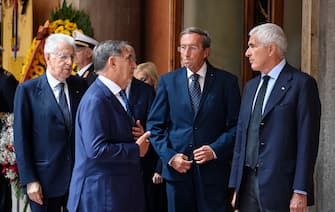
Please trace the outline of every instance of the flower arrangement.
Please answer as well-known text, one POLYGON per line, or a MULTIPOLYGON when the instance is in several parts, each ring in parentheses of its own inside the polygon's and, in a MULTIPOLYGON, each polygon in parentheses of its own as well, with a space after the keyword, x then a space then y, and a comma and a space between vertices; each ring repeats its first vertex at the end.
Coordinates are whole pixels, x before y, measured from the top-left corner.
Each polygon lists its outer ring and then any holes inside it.
POLYGON ((24 196, 23 190, 20 182, 14 149, 13 127, 13 123, 14 117, 13 113, 0 113, 1 128, 0 135, 0 163, 2 166, 2 174, 9 180, 12 187, 15 192, 16 197, 22 199, 24 196))
MULTIPOLYGON (((71 36, 73 31, 77 30, 87 35, 92 36, 93 34, 93 29, 90 22, 89 16, 82 11, 74 10, 71 4, 67 5, 65 0, 64 0, 61 8, 57 8, 56 10, 51 13, 51 21, 50 25, 48 20, 43 27, 40 27, 36 37, 34 38, 32 43, 26 55, 22 69, 21 74, 21 82, 27 80, 35 78, 43 74, 46 68, 46 64, 44 59, 43 48, 45 39, 47 38, 49 34, 57 33, 61 33, 66 34, 71 36)), ((76 71, 76 66, 74 63, 73 68, 73 75, 76 71)))

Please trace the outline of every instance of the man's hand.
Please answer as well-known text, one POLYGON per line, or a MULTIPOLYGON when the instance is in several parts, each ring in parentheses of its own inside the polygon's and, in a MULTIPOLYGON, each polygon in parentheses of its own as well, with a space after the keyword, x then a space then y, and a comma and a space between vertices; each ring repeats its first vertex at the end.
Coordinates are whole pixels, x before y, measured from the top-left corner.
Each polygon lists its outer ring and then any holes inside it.
POLYGON ((148 139, 151 134, 150 131, 148 131, 146 132, 136 140, 136 143, 139 147, 140 153, 140 157, 144 157, 148 150, 150 143, 148 139))
POLYGON ((171 162, 171 167, 175 168, 174 169, 180 173, 186 173, 191 167, 193 161, 189 161, 187 156, 181 153, 177 153, 173 158, 171 162))
POLYGON ((155 184, 159 184, 163 182, 163 178, 159 173, 155 172, 152 178, 152 182, 155 184))
POLYGON ((42 188, 39 182, 32 182, 27 184, 27 192, 29 199, 41 205, 43 205, 43 199, 42 188))
POLYGON ((202 164, 206 162, 214 159, 213 151, 209 145, 205 145, 199 148, 194 150, 193 152, 194 156, 194 160, 195 160, 197 164, 202 164))
POLYGON ((136 140, 141 136, 144 134, 144 129, 140 122, 140 120, 137 120, 136 122, 136 126, 132 127, 132 132, 134 139, 135 140, 136 140))
POLYGON ((290 203, 290 212, 307 212, 307 195, 295 193, 293 193, 290 203))

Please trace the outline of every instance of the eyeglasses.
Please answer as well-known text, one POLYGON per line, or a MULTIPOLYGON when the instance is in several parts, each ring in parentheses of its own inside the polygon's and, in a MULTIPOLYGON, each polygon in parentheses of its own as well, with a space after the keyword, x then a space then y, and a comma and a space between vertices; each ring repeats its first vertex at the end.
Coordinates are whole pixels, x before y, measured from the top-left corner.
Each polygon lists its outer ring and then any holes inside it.
POLYGON ((62 61, 65 61, 69 59, 72 61, 74 58, 74 54, 70 54, 70 55, 63 54, 51 53, 53 55, 57 57, 62 61))
POLYGON ((176 49, 180 52, 184 52, 188 50, 193 51, 198 51, 200 48, 198 46, 190 45, 182 45, 180 46, 176 49))

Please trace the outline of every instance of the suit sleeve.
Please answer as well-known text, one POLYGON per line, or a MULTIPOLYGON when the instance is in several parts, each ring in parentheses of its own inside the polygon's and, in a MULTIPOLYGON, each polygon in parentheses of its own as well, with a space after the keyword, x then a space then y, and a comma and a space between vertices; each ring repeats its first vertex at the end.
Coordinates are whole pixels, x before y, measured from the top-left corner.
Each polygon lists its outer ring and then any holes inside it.
POLYGON ((147 129, 151 132, 150 141, 152 145, 160 157, 163 163, 167 165, 170 160, 177 152, 172 149, 168 147, 168 134, 167 129, 169 125, 169 114, 170 108, 168 99, 169 97, 166 88, 165 76, 162 76, 158 85, 157 90, 156 96, 153 102, 148 118, 147 125, 147 129))
POLYGON ((226 100, 226 109, 224 112, 226 115, 226 120, 224 120, 225 132, 214 142, 210 144, 211 147, 214 151, 219 159, 228 160, 230 161, 232 157, 235 141, 236 127, 238 119, 240 103, 241 96, 240 95, 240 91, 237 80, 234 76, 227 87, 226 97, 225 102, 226 100))
MULTIPOLYGON (((84 149, 88 158, 111 161, 109 160, 126 160, 130 161, 139 159, 139 148, 132 138, 133 137, 117 136, 119 131, 123 131, 122 127, 118 127, 117 119, 116 116, 119 116, 118 111, 111 110, 111 103, 98 98, 95 98, 81 103, 77 114, 76 127, 76 142, 81 141, 83 142, 84 149), (81 139, 77 139, 79 135, 81 139)), ((128 133, 131 135, 131 131, 128 133)))
POLYGON ((293 185, 293 189, 298 190, 306 191, 308 195, 308 193, 312 193, 313 187, 313 178, 314 168, 316 161, 318 151, 320 127, 321 105, 319 97, 318 90, 316 82, 312 77, 308 77, 307 81, 305 81, 301 89, 298 102, 297 109, 297 150, 297 154, 296 167, 294 181, 293 185))
POLYGON ((32 123, 32 112, 31 108, 32 106, 30 98, 26 87, 19 85, 17 88, 14 100, 14 143, 16 158, 18 166, 21 183, 24 185, 31 182, 37 181, 39 180, 36 174, 35 167, 33 163, 33 142, 32 144, 33 134, 32 136, 33 131, 31 121, 32 123))

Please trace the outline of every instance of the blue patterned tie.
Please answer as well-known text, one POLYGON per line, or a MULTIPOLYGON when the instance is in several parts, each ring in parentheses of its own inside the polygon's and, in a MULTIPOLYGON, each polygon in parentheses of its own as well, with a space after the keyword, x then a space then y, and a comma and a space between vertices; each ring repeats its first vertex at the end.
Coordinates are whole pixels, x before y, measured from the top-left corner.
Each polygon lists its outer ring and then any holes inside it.
POLYGON ((122 90, 119 92, 122 99, 125 104, 126 108, 126 111, 128 115, 131 119, 133 124, 135 124, 135 120, 131 110, 130 109, 129 101, 128 100, 125 90, 122 90))
POLYGON ((199 105, 201 97, 201 88, 198 80, 199 76, 198 74, 192 74, 191 77, 191 81, 189 89, 192 105, 194 113, 196 113, 198 110, 199 105))
POLYGON ((246 156, 246 166, 250 167, 251 168, 255 168, 257 164, 259 151, 258 152, 259 146, 259 129, 262 118, 262 113, 263 103, 267 88, 268 82, 270 78, 269 76, 265 75, 263 78, 263 82, 260 89, 259 89, 253 111, 251 115, 251 118, 249 123, 248 132, 246 156))
POLYGON ((62 111, 67 128, 70 129, 71 125, 71 116, 68 105, 66 97, 64 90, 64 86, 65 84, 61 82, 57 85, 59 89, 59 102, 58 102, 62 111))

